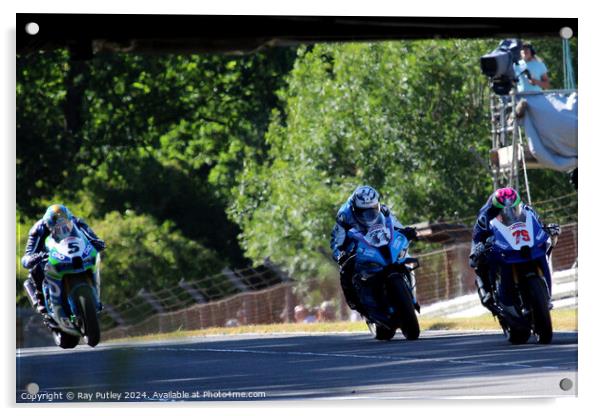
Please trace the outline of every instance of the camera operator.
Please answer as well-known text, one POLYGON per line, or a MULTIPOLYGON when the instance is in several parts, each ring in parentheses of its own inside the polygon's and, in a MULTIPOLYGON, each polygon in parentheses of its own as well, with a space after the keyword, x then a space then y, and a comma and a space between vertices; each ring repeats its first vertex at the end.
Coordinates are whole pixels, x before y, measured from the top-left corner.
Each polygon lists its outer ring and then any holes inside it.
POLYGON ((536 56, 536 52, 531 43, 523 43, 521 51, 522 60, 513 66, 518 80, 518 84, 517 86, 518 92, 529 91, 541 91, 550 87, 550 83, 547 73, 547 67, 540 58, 536 56))

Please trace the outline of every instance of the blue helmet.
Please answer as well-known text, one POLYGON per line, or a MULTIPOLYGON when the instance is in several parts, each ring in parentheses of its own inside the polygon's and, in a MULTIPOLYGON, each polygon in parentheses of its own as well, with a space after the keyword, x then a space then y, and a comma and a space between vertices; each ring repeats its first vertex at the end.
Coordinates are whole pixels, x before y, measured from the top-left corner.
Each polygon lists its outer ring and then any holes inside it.
POLYGON ((68 208, 60 204, 55 204, 48 207, 43 217, 43 221, 50 231, 53 237, 59 240, 63 239, 70 234, 73 228, 73 217, 68 208))
POLYGON ((361 224, 365 226, 373 226, 378 220, 380 212, 380 204, 379 200, 380 196, 376 190, 370 186, 363 185, 358 187, 354 192, 351 199, 351 208, 354 215, 361 224))

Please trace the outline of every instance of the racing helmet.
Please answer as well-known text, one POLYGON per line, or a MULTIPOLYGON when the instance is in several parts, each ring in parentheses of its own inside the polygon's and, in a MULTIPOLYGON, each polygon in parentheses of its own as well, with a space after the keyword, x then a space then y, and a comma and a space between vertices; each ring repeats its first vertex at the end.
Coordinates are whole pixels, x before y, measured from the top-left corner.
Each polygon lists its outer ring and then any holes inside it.
POLYGON ((510 187, 503 188, 497 189, 494 193, 492 200, 493 205, 498 208, 502 209, 508 206, 514 207, 518 206, 522 202, 520 197, 517 191, 510 187))
POLYGON ((512 188, 509 187, 505 188, 501 188, 495 191, 492 200, 493 206, 500 209, 502 217, 504 222, 524 220, 523 203, 517 191, 512 188))
POLYGON ((379 200, 380 196, 376 190, 370 186, 363 185, 358 187, 354 192, 351 199, 351 209, 358 222, 365 226, 372 226, 378 221, 380 214, 380 204, 379 200))
POLYGON ((68 236, 69 236, 73 228, 73 217, 68 208, 60 204, 55 204, 48 207, 43 217, 43 221, 50 231, 52 236, 59 241, 68 236))

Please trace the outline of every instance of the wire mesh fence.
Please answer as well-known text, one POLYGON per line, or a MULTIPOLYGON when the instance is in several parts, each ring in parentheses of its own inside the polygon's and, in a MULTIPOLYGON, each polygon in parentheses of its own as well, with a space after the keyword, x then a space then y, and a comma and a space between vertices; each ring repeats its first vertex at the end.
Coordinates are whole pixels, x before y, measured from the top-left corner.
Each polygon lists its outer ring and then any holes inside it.
POLYGON ((166 287, 158 291, 150 291, 142 288, 134 297, 116 305, 105 305, 105 312, 101 316, 101 325, 104 331, 118 326, 129 327, 143 322, 150 318, 157 319, 157 315, 172 314, 186 309, 193 306, 211 304, 233 296, 247 292, 258 292, 264 289, 284 282, 289 278, 275 266, 267 262, 262 266, 237 270, 224 269, 221 273, 195 280, 190 280, 181 279, 178 284, 171 287, 166 287))
POLYGON ((121 325, 104 331, 103 338, 108 339, 135 336, 148 334, 200 329, 214 327, 229 327, 243 325, 269 324, 279 322, 292 322, 294 314, 295 298, 292 289, 292 283, 280 283, 272 287, 252 292, 240 293, 228 298, 204 304, 196 304, 180 310, 153 314, 139 322, 121 325))
MULTIPOLYGON (((471 242, 467 242, 452 245, 447 248, 419 255, 421 267, 416 270, 417 290, 418 301, 425 306, 436 302, 451 299, 455 297, 471 293, 476 291, 474 280, 476 276, 468 263, 471 246, 471 242)), ((562 225, 560 238, 552 254, 552 269, 556 271, 568 269, 577 266, 577 243, 578 235, 577 222, 562 225)))

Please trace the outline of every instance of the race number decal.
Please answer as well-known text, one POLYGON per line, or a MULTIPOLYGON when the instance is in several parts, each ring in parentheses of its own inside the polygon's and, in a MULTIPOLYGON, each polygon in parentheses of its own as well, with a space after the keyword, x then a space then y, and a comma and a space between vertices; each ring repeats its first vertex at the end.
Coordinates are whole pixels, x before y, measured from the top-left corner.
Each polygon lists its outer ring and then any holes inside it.
POLYGON ((365 239, 369 244, 376 247, 380 247, 389 243, 391 237, 388 229, 383 225, 378 225, 371 227, 366 235, 365 239))
POLYGON ((527 242, 531 240, 530 237, 528 230, 524 229, 520 230, 515 230, 512 234, 516 239, 515 244, 519 244, 522 240, 523 241, 527 242))
POLYGON ((69 257, 81 256, 83 251, 86 246, 85 241, 81 238, 72 236, 74 237, 68 237, 62 240, 56 246, 57 251, 64 256, 69 257))
POLYGON ((533 219, 532 219, 531 215, 528 215, 525 222, 516 222, 508 226, 502 223, 499 219, 495 218, 490 222, 492 229, 500 235, 496 237, 496 240, 501 239, 498 245, 503 246, 503 240, 511 247, 504 247, 503 249, 511 248, 514 250, 519 250, 524 246, 532 247, 534 243, 533 219))
POLYGON ((76 253, 80 251, 80 248, 77 242, 69 242, 68 245, 68 254, 71 254, 76 253))

